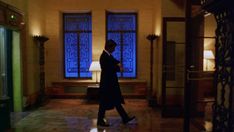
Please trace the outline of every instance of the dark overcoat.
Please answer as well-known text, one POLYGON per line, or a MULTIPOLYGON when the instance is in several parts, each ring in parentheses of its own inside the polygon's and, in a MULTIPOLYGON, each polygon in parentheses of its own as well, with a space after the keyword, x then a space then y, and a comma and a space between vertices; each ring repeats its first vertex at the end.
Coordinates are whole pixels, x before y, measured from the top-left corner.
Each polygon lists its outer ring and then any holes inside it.
POLYGON ((118 81, 117 72, 121 71, 120 70, 120 68, 118 65, 119 61, 115 59, 112 55, 110 55, 104 51, 103 52, 100 57, 101 75, 99 93, 100 101, 100 105, 102 105, 105 110, 113 109, 116 105, 124 103, 124 99, 123 99, 118 81))

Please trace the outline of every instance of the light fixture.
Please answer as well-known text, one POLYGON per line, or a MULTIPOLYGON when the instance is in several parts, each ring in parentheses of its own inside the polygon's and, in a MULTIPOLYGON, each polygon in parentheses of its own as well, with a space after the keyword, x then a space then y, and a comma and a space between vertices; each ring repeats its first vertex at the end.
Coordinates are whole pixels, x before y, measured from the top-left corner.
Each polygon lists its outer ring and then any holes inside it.
POLYGON ((90 66, 89 69, 89 71, 94 72, 95 72, 96 76, 96 84, 98 84, 98 76, 97 75, 99 71, 100 73, 101 69, 99 61, 93 61, 90 66))
POLYGON ((48 98, 46 94, 45 87, 45 64, 44 66, 45 62, 45 52, 44 54, 45 49, 44 44, 45 46, 45 42, 49 40, 49 38, 45 36, 40 36, 36 35, 32 37, 34 38, 32 39, 36 42, 35 43, 38 47, 38 53, 39 53, 38 55, 39 59, 38 57, 39 63, 39 80, 40 78, 39 85, 40 89, 39 94, 37 100, 36 104, 37 103, 39 105, 43 105, 47 102, 48 98))
POLYGON ((160 36, 158 36, 154 34, 150 34, 146 37, 150 42, 150 85, 148 91, 147 91, 149 103, 149 106, 155 106, 153 105, 157 103, 153 103, 156 102, 155 99, 157 97, 152 97, 155 96, 153 92, 153 62, 154 58, 153 60, 154 50, 153 52, 154 47, 153 46, 154 40, 155 40, 160 36))
POLYGON ((208 60, 210 59, 214 59, 215 58, 213 52, 210 50, 204 50, 204 58, 206 62, 206 66, 205 67, 206 71, 208 71, 208 60))

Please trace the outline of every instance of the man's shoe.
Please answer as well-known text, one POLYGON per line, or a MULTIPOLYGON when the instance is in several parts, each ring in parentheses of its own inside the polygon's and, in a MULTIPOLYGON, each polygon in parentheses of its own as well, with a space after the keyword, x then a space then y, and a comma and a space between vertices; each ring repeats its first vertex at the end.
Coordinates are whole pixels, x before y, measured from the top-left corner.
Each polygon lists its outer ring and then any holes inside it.
POLYGON ((98 121, 97 124, 97 126, 105 127, 109 127, 111 125, 107 123, 108 122, 102 121, 98 121))
POLYGON ((136 124, 136 117, 134 116, 129 118, 128 119, 123 121, 123 124, 133 124, 131 123, 136 124))

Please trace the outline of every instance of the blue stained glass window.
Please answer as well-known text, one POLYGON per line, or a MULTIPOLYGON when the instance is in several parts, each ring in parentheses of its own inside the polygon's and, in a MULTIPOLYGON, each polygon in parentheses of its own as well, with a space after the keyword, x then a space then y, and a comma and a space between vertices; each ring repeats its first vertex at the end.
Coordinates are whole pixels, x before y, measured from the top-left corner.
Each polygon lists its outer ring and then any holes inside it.
POLYGON ((66 31, 90 31, 92 30, 91 21, 91 14, 89 13, 76 13, 74 14, 64 14, 64 27, 66 31))
POLYGON ((92 74, 89 71, 89 67, 91 63, 92 59, 92 33, 91 28, 92 30, 91 21, 91 13, 64 13, 63 15, 63 19, 64 27, 63 25, 64 35, 64 74, 65 78, 90 78, 92 74))
POLYGON ((107 12, 107 39, 113 39, 117 44, 116 50, 113 52, 113 56, 117 59, 120 60, 123 66, 124 70, 122 73, 118 73, 119 78, 120 77, 127 78, 135 78, 136 76, 136 47, 137 43, 136 39, 137 35, 137 14, 135 13, 115 13, 107 12))

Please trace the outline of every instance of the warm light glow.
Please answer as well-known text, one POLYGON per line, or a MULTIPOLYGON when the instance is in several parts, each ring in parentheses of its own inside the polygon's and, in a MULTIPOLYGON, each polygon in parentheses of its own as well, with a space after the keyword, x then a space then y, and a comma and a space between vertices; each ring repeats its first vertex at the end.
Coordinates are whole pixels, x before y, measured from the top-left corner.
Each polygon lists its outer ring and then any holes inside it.
POLYGON ((157 28, 156 30, 155 28, 155 34, 156 36, 160 36, 160 32, 161 28, 157 28))
POLYGON ((93 71, 96 72, 101 71, 101 69, 99 61, 93 61, 90 66, 89 71, 93 71))
POLYGON ((214 59, 215 58, 213 52, 210 50, 205 50, 204 53, 204 58, 207 59, 214 59))
POLYGON ((41 27, 42 29, 42 27, 40 23, 38 21, 34 20, 35 21, 32 20, 31 24, 29 28, 30 28, 30 32, 31 32, 33 36, 40 36, 42 33, 41 29, 42 31, 41 27))
POLYGON ((214 60, 215 58, 213 53, 212 50, 204 50, 204 60, 203 65, 204 63, 203 67, 204 71, 214 71, 214 60))
POLYGON ((32 35, 35 36, 40 36, 41 34, 39 28, 35 28, 33 29, 32 30, 32 35))
POLYGON ((154 30, 155 33, 153 33, 157 36, 160 36, 161 30, 161 25, 159 24, 162 24, 158 22, 158 24, 157 22, 154 30))
POLYGON ((99 61, 93 61, 90 66, 89 69, 89 71, 95 72, 96 74, 96 84, 97 84, 99 79, 98 78, 99 75, 98 74, 101 70, 100 64, 99 61))
POLYGON ((205 126, 204 124, 205 129, 207 132, 211 132, 212 130, 213 125, 212 122, 208 121, 205 121, 205 126))

